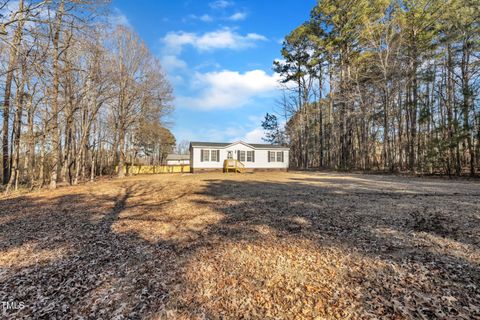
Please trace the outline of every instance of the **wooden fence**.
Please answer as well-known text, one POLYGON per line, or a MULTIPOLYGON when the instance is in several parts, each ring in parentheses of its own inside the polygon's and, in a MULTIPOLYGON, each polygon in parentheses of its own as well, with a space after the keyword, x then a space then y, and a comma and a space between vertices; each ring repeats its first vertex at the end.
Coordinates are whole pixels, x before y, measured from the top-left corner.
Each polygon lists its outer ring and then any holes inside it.
MULTIPOLYGON (((157 166, 143 165, 138 165, 132 166, 127 164, 124 168, 124 172, 129 175, 134 174, 151 174, 174 173, 186 173, 190 172, 190 165, 161 165, 157 166)), ((117 171, 117 166, 114 170, 117 171)))

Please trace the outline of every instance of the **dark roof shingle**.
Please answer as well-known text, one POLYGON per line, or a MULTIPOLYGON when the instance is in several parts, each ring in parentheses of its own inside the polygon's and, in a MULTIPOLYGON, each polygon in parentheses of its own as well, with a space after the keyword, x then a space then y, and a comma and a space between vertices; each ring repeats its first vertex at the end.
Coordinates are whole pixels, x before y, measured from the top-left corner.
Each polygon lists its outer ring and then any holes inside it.
MULTIPOLYGON (((210 142, 191 142, 191 146, 196 147, 200 146, 209 147, 224 148, 236 142, 230 143, 210 142)), ((252 148, 267 149, 288 149, 288 147, 278 145, 266 144, 255 144, 247 143, 242 141, 238 141, 239 143, 243 143, 247 145, 254 147, 252 148)))
POLYGON ((190 155, 188 154, 168 154, 166 160, 188 160, 190 159, 190 155))

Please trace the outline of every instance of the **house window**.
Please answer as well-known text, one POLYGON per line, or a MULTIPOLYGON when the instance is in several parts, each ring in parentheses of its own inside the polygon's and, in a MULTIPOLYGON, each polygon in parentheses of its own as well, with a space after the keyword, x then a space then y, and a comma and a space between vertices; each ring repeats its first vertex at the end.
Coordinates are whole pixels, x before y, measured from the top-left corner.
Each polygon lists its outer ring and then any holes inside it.
POLYGON ((210 150, 201 150, 201 161, 204 162, 208 162, 209 160, 209 158, 210 150))
POLYGON ((247 162, 255 162, 254 153, 254 151, 247 151, 247 162))
POLYGON ((269 162, 275 162, 276 158, 275 157, 275 152, 273 151, 269 151, 269 162))
POLYGON ((218 156, 219 158, 219 150, 211 150, 211 161, 215 162, 219 161, 218 156))
POLYGON ((283 162, 283 152, 277 152, 276 156, 277 155, 276 159, 277 157, 277 162, 283 162))
POLYGON ((238 151, 238 160, 242 162, 246 161, 245 160, 245 151, 238 151))
POLYGON ((233 160, 233 152, 232 151, 228 151, 227 154, 227 159, 231 160, 232 158, 233 160))

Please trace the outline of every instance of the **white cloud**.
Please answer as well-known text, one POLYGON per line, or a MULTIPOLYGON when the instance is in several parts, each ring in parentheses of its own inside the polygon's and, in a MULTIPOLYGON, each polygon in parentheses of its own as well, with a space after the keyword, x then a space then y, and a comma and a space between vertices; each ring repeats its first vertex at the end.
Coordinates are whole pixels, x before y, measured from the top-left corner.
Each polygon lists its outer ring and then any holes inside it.
POLYGON ((249 143, 265 143, 262 139, 264 136, 264 130, 261 128, 256 128, 246 133, 243 139, 240 140, 242 140, 249 143))
POLYGON ((262 139, 264 132, 261 127, 257 127, 259 123, 253 123, 243 126, 233 123, 228 123, 222 128, 213 127, 213 126, 208 127, 206 123, 203 130, 193 130, 190 128, 177 127, 173 130, 177 141, 185 140, 192 141, 208 141, 223 142, 244 141, 250 143, 265 143, 262 139))
POLYGON ((120 25, 128 27, 131 27, 131 24, 127 16, 118 8, 113 8, 112 14, 108 17, 109 22, 112 26, 116 26, 120 25))
POLYGON ((264 115, 263 114, 261 115, 252 115, 248 116, 248 120, 252 123, 256 124, 260 124, 264 119, 264 115))
POLYGON ((204 22, 209 22, 213 21, 213 19, 210 15, 206 14, 205 14, 201 16, 200 15, 199 19, 204 22))
POLYGON ((174 134, 178 141, 184 140, 193 141, 208 141, 225 142, 241 140, 240 138, 246 129, 233 125, 223 128, 217 128, 212 126, 208 127, 208 124, 205 124, 202 130, 193 130, 190 128, 174 128, 174 134))
POLYGON ((237 21, 245 20, 247 16, 247 13, 245 12, 237 12, 232 15, 228 17, 228 20, 237 21))
POLYGON ((208 70, 212 71, 213 70, 217 70, 221 68, 221 65, 217 62, 214 60, 207 60, 197 65, 193 68, 195 71, 208 70))
POLYGON ((188 19, 197 20, 199 20, 203 22, 211 22, 214 20, 213 17, 207 14, 204 14, 200 16, 198 16, 194 14, 191 14, 187 16, 189 17, 183 19, 183 22, 187 22, 188 19))
POLYGON ((163 70, 165 70, 168 78, 172 84, 176 85, 183 85, 185 82, 184 77, 187 73, 188 67, 187 63, 183 60, 174 55, 170 55, 166 55, 160 56, 160 60, 163 70))
POLYGON ((165 45, 165 50, 171 53, 180 54, 184 46, 190 45, 200 51, 209 51, 217 49, 232 49, 237 50, 255 46, 256 43, 260 41, 267 41, 266 37, 262 35, 254 33, 250 33, 243 35, 237 33, 227 28, 201 34, 181 31, 167 33, 162 40, 165 45))
POLYGON ((162 56, 160 60, 161 60, 162 66, 167 72, 172 72, 178 70, 183 70, 187 69, 187 63, 176 56, 174 55, 164 55, 166 56, 162 56))
POLYGON ((164 38, 162 38, 162 41, 165 45, 165 50, 169 52, 169 53, 173 53, 177 54, 181 52, 183 47, 184 46, 195 41, 196 35, 193 33, 189 33, 181 31, 179 32, 170 32, 166 34, 164 38))
MULTIPOLYGON (((264 131, 261 126, 261 122, 264 118, 264 114, 263 111, 259 110, 260 113, 248 115, 242 121, 238 121, 238 119, 226 119, 220 126, 207 121, 201 124, 202 130, 194 130, 191 125, 177 126, 174 129, 174 133, 178 141, 184 140, 193 141, 205 141, 228 142, 238 141, 240 140, 251 143, 265 143, 262 139, 264 136, 264 131)), ((230 111, 218 111, 224 114, 224 115, 230 111)))
POLYGON ((278 75, 274 74, 270 75, 262 70, 254 70, 243 73, 225 70, 220 72, 196 73, 193 81, 191 85, 193 91, 197 91, 197 95, 192 97, 182 96, 177 99, 177 105, 181 107, 186 107, 205 110, 222 109, 231 109, 243 106, 250 102, 254 98, 256 98, 270 95, 275 92, 278 87, 278 75))
POLYGON ((212 9, 224 9, 228 7, 233 6, 234 2, 233 1, 223 0, 215 0, 217 1, 210 2, 209 5, 212 9))
POLYGON ((244 36, 238 34, 227 29, 224 30, 216 31, 205 34, 197 39, 197 47, 201 50, 209 50, 213 49, 222 48, 239 49, 253 46, 255 41, 264 41, 267 39, 263 36, 255 33, 250 33, 244 36))

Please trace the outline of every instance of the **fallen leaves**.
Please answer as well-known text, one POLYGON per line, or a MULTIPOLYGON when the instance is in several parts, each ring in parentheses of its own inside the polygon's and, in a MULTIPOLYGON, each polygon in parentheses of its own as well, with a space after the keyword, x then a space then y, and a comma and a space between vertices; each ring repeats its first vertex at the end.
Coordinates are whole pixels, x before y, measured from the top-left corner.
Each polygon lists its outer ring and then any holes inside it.
POLYGON ((26 309, 3 311, 2 317, 16 319, 26 318, 159 319, 210 319, 233 318, 256 319, 480 319, 480 204, 476 182, 445 183, 441 180, 408 179, 389 177, 286 173, 258 173, 250 175, 229 175, 217 174, 141 176, 0 199, 0 301, 23 301, 26 309))

